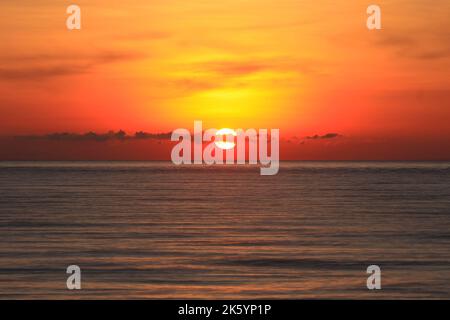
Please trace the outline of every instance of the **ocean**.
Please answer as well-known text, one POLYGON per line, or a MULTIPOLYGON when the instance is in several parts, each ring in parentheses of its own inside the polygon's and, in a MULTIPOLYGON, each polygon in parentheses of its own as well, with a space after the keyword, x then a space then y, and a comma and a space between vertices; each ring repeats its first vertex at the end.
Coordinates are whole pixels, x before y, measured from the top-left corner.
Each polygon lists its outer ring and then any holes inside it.
POLYGON ((279 175, 262 177, 257 166, 176 166, 169 162, 0 162, 0 299, 244 299, 265 299, 344 298, 373 299, 450 298, 450 162, 281 162, 279 175), (68 290, 66 267, 77 264, 81 269, 81 290, 68 290), (367 290, 368 265, 378 265, 381 270, 381 290, 367 290))

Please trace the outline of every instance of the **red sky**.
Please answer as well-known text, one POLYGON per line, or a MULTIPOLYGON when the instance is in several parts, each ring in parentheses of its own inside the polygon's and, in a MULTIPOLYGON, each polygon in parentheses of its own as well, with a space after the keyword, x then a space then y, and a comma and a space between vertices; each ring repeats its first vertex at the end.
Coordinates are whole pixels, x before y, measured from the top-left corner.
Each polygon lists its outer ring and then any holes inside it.
POLYGON ((76 1, 82 11, 82 29, 74 32, 65 27, 67 1, 42 1, 21 0, 0 4, 1 19, 0 66, 0 160, 62 159, 169 159, 171 144, 165 139, 109 139, 103 141, 84 139, 49 139, 41 136, 58 132, 81 134, 91 131, 98 134, 122 129, 132 136, 135 132, 166 133, 181 127, 192 129, 194 120, 202 120, 205 128, 279 128, 282 137, 281 159, 299 159, 450 160, 450 23, 448 19, 450 4, 447 0, 376 1, 382 11, 382 30, 369 31, 366 27, 366 8, 371 3, 361 0, 337 1, 240 0, 214 1, 151 0, 109 1, 104 0, 76 1))

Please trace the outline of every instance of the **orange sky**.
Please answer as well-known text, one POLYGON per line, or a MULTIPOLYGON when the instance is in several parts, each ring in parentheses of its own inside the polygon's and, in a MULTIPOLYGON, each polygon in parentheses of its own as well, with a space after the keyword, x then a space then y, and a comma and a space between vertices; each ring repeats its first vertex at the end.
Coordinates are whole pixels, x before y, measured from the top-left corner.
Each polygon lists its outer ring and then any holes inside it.
MULTIPOLYGON (((82 31, 68 31, 65 26, 66 8, 71 2, 55 0, 17 0, 0 3, 1 20, 0 63, 0 136, 39 135, 57 132, 104 132, 121 129, 131 134, 136 131, 167 132, 180 127, 191 128, 194 120, 202 120, 205 128, 280 128, 283 140, 281 158, 301 159, 450 159, 450 19, 450 2, 446 0, 375 1, 382 9, 382 30, 370 31, 366 28, 366 7, 374 2, 359 0, 336 1, 254 0, 138 0, 120 1, 104 0, 74 1, 82 10, 82 31), (339 133, 335 138, 309 139, 315 135, 323 136, 328 133, 339 133)), ((167 147, 153 141, 147 146, 154 151, 142 151, 141 142, 125 142, 121 145, 94 147, 66 141, 59 146, 59 153, 43 142, 3 139, 9 141, 0 143, 0 159, 117 158, 165 158, 167 147)))

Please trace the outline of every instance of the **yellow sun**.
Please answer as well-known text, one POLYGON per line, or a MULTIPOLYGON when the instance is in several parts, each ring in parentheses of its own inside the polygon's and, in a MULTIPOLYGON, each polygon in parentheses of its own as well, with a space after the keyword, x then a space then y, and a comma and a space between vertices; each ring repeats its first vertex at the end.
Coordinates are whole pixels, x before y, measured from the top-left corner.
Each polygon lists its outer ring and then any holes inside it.
POLYGON ((216 140, 215 142, 216 146, 222 149, 227 150, 231 149, 235 147, 235 143, 233 142, 227 141, 223 141, 223 136, 224 137, 229 136, 237 136, 236 132, 232 129, 226 128, 222 128, 216 132, 216 140), (221 139, 222 139, 222 140, 218 140, 221 139))

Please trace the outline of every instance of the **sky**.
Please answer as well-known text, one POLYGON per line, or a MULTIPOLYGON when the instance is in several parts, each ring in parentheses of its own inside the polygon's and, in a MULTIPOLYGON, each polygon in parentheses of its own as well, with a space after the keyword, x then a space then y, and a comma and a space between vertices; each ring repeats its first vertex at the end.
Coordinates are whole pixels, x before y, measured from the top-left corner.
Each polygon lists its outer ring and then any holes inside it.
POLYGON ((282 159, 337 160, 450 160, 450 37, 450 1, 404 0, 391 1, 337 0, 306 1, 302 0, 136 0, 122 1, 104 0, 74 1, 81 9, 81 30, 66 30, 66 9, 72 2, 56 0, 16 0, 0 2, 0 160, 108 160, 170 159, 170 145, 165 134, 177 128, 193 129, 193 120, 202 120, 205 128, 280 128, 282 159), (374 2, 381 7, 382 30, 368 30, 366 7, 374 2))

